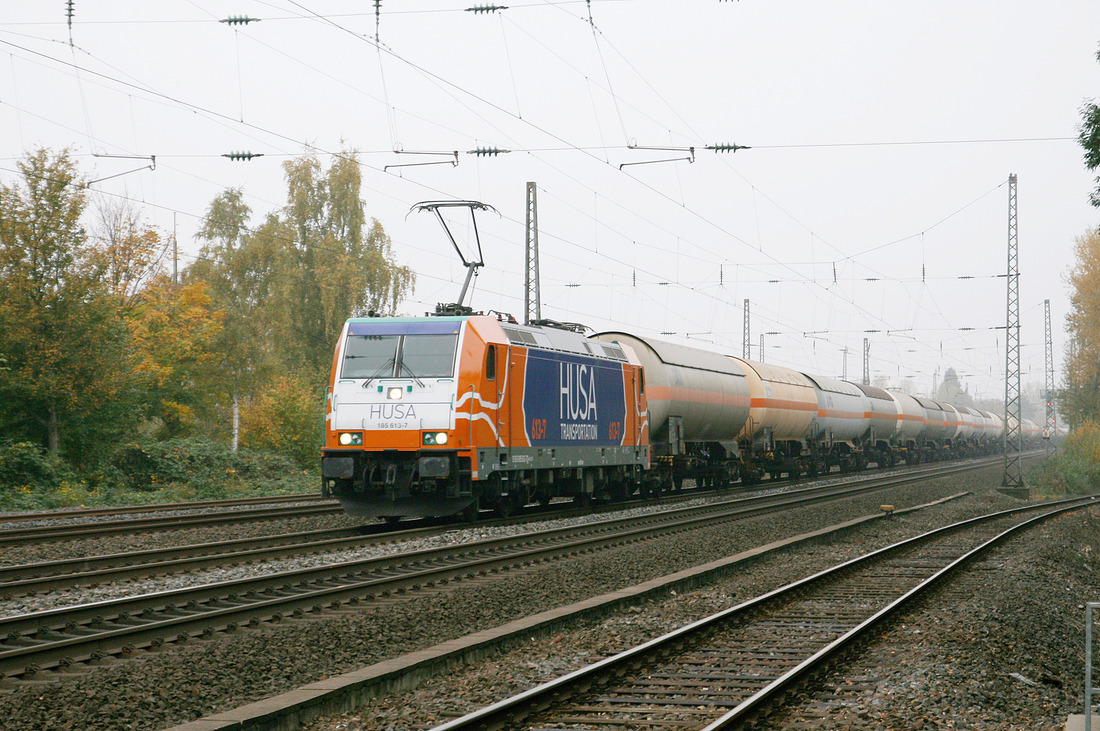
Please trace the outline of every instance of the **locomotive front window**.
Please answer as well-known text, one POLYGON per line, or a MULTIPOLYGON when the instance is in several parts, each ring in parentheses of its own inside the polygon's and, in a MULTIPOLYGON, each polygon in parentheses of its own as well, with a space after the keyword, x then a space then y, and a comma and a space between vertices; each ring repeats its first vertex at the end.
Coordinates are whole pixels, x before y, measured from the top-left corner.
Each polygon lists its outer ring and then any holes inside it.
POLYGON ((457 334, 373 335, 353 335, 348 336, 342 364, 341 377, 347 379, 367 379, 400 377, 423 378, 453 377, 457 334))
POLYGON ((422 378, 445 378, 453 376, 455 355, 457 343, 457 334, 419 334, 405 336, 400 358, 401 366, 397 373, 399 377, 403 375, 422 378))
POLYGON ((388 377, 392 376, 401 335, 349 335, 346 344, 341 375, 344 378, 359 378, 388 377))

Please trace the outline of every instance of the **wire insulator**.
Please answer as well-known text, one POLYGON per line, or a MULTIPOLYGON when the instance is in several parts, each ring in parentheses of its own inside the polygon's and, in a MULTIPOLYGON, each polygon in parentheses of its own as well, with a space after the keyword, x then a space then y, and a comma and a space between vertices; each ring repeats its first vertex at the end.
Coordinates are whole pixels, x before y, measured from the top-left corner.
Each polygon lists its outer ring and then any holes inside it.
POLYGON ((249 161, 254 158, 263 156, 263 153, 241 152, 231 152, 222 154, 223 157, 226 157, 234 161, 249 161))
POLYGON ((716 152, 734 152, 745 149, 752 149, 751 146, 724 143, 724 144, 709 145, 705 146, 705 149, 712 150, 716 152))
POLYGON ((483 157, 496 156, 502 154, 506 154, 512 152, 509 150, 496 148, 494 147, 479 147, 472 150, 467 151, 467 154, 483 157))

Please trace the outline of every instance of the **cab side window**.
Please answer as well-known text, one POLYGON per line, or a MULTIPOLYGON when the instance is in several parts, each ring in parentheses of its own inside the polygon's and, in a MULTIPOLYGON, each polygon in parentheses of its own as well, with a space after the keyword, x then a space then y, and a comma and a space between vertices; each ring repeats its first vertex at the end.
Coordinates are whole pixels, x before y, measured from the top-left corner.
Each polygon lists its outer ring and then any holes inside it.
POLYGON ((495 345, 490 344, 487 349, 487 355, 485 369, 485 376, 487 380, 494 381, 496 373, 496 349, 495 345))

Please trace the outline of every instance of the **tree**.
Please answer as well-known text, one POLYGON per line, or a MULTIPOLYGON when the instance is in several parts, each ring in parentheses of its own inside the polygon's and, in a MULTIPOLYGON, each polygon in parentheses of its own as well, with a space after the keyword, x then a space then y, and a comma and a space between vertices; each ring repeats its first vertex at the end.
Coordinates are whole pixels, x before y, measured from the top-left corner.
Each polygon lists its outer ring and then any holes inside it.
POLYGON ((1077 238, 1075 242, 1076 263, 1068 278, 1071 289, 1071 310, 1067 317, 1067 331, 1070 337, 1066 355, 1065 368, 1066 387, 1062 394, 1060 408, 1071 424, 1078 426, 1089 421, 1100 422, 1100 228, 1077 238))
MULTIPOLYGON (((0 382, 0 418, 7 432, 44 442, 53 455, 60 454, 65 436, 99 434, 125 428, 127 410, 119 407, 129 392, 126 329, 120 318, 116 300, 102 280, 103 269, 80 221, 87 201, 76 167, 66 150, 55 156, 42 148, 18 163, 22 182, 11 186, 0 184, 0 352, 11 371, 0 382)), ((84 456, 84 450, 75 449, 77 460, 84 456)), ((75 448, 79 440, 70 438, 75 448)))
POLYGON ((264 375, 272 358, 272 338, 269 329, 269 305, 275 282, 278 256, 282 249, 278 242, 279 221, 271 217, 255 234, 249 228, 250 208, 243 202, 243 190, 227 189, 211 203, 198 234, 204 244, 201 257, 187 272, 187 279, 205 281, 215 309, 221 313, 224 324, 214 349, 221 355, 218 370, 222 377, 218 390, 230 405, 231 449, 237 451, 240 432, 240 403, 243 396, 251 394, 264 375))
POLYGON ((155 229, 139 221, 139 213, 130 201, 110 202, 101 198, 96 206, 97 222, 93 235, 95 243, 93 259, 110 291, 127 307, 131 306, 145 287, 158 276, 164 273, 163 262, 167 247, 162 244, 160 235, 155 229))
POLYGON ((326 171, 315 156, 308 155, 283 163, 288 186, 286 205, 253 228, 249 221, 251 213, 240 189, 227 189, 211 203, 197 237, 203 242, 202 256, 186 273, 186 281, 206 281, 214 309, 224 314, 224 327, 218 338, 220 390, 232 405, 233 449, 239 443, 265 446, 302 461, 315 461, 323 408, 320 390, 330 365, 336 338, 345 319, 372 310, 391 314, 413 285, 413 271, 396 263, 391 241, 377 220, 367 218, 360 195, 361 176, 355 152, 339 154, 326 171))
POLYGON ((223 313, 214 311, 206 283, 201 279, 178 285, 163 275, 148 284, 141 292, 128 319, 133 350, 136 356, 134 378, 142 384, 144 414, 159 421, 161 435, 168 438, 180 436, 197 423, 196 411, 203 411, 204 403, 219 370, 217 345, 222 329, 223 313))
POLYGON ((317 157, 310 155, 283 163, 288 185, 288 201, 281 217, 291 238, 286 244, 280 303, 291 337, 290 364, 319 378, 328 370, 336 338, 346 317, 365 314, 369 309, 381 314, 394 313, 398 302, 411 290, 415 276, 409 267, 396 264, 391 241, 375 218, 367 226, 364 204, 360 197, 361 175, 356 152, 348 150, 336 156, 328 171, 323 171, 317 157))
MULTIPOLYGON (((1078 140, 1085 152, 1084 158, 1087 169, 1093 171, 1100 167, 1100 105, 1093 101, 1085 104, 1081 107, 1082 122, 1078 129, 1079 134, 1078 140)), ((1097 187, 1090 195, 1090 203, 1094 206, 1100 207, 1100 176, 1096 180, 1097 187)), ((1097 51, 1097 61, 1100 62, 1100 51, 1097 51)))

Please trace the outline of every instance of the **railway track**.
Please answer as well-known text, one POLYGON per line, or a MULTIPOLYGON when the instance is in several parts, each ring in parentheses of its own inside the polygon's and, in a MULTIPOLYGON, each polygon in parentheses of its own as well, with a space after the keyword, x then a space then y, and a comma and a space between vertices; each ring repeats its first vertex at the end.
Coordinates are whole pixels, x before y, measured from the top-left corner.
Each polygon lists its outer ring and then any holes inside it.
MULTIPOLYGON (((0 567, 0 597, 20 596, 169 574, 333 552, 398 541, 409 541, 433 536, 452 528, 432 525, 430 521, 409 521, 410 527, 400 530, 380 524, 342 529, 319 530, 136 551, 127 553, 89 556, 0 567)), ((941 473, 943 467, 919 470, 899 479, 926 479, 941 473)), ((823 488, 810 487, 808 492, 798 492, 804 488, 786 489, 793 494, 812 495, 823 488)), ((494 521, 483 525, 515 524, 528 518, 494 521)), ((584 514, 582 510, 564 510, 561 515, 584 514)), ((885 478, 895 485, 898 478, 885 478)), ((544 519, 549 516, 541 514, 533 517, 544 519)), ((884 478, 870 478, 876 482, 884 478)), ((743 501, 755 498, 737 498, 743 501)), ((714 494, 707 490, 701 494, 714 494)))
POLYGON ((265 520, 305 517, 316 515, 343 514, 343 510, 335 501, 326 499, 315 504, 301 504, 252 508, 246 507, 232 508, 210 512, 148 516, 118 520, 73 522, 0 529, 0 546, 34 544, 63 540, 83 539, 113 535, 126 535, 146 532, 181 529, 265 520))
POLYGON ((873 552, 771 592, 488 707, 437 727, 434 731, 583 728, 589 731, 653 728, 680 728, 713 731, 746 727, 778 707, 823 668, 841 658, 960 569, 1016 533, 1063 512, 1098 504, 1093 496, 1004 511, 948 526, 873 552))
POLYGON ((74 520, 112 516, 190 510, 204 510, 286 503, 330 502, 332 498, 324 498, 318 493, 307 494, 226 499, 138 505, 27 512, 0 514, 0 523, 22 523, 38 521, 63 520, 74 520))
POLYGON ((126 598, 0 619, 0 675, 8 681, 46 677, 51 670, 62 670, 110 656, 118 656, 211 634, 366 602, 392 601, 414 591, 437 591, 447 583, 501 572, 526 570, 534 564, 713 524, 862 493, 967 469, 957 466, 924 470, 914 474, 798 490, 652 514, 640 517, 598 521, 587 525, 548 530, 433 549, 126 598))

